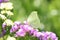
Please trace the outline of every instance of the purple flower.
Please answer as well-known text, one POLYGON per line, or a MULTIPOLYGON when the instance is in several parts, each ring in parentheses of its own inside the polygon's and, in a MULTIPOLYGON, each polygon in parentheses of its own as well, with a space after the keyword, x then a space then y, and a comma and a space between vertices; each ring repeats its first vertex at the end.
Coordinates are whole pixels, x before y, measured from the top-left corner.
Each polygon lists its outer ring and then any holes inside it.
POLYGON ((4 0, 4 2, 8 2, 10 0, 4 0))
POLYGON ((10 0, 0 0, 0 3, 4 2, 8 2, 10 0))
POLYGON ((4 0, 0 0, 0 4, 2 1, 4 0))
POLYGON ((31 29, 33 30, 30 30, 29 34, 30 32, 30 35, 36 36, 36 33, 39 31, 35 29, 31 29))
POLYGON ((21 23, 18 21, 17 21, 13 23, 15 24, 14 25, 20 26, 21 23))
POLYGON ((50 36, 49 37, 50 32, 41 32, 41 36, 38 38, 41 40, 48 40, 50 36))
POLYGON ((0 37, 2 37, 6 34, 6 30, 3 29, 1 35, 0 33, 0 37))
POLYGON ((41 32, 37 32, 36 35, 36 37, 40 38, 38 37, 43 37, 45 35, 41 32))
POLYGON ((16 32, 19 28, 21 24, 21 23, 17 21, 15 22, 14 23, 14 24, 10 30, 11 34, 13 32, 16 32))
POLYGON ((3 2, 9 2, 9 0, 3 0, 3 2))
POLYGON ((23 27, 21 24, 20 28, 21 28, 27 32, 28 32, 33 29, 31 26, 27 25, 23 25, 23 27))
POLYGON ((3 30, 2 32, 3 36, 6 32, 6 30, 3 30))
POLYGON ((51 40, 57 40, 59 39, 55 36, 57 35, 51 32, 50 35, 51 40))
POLYGON ((12 28, 10 30, 11 34, 13 32, 15 32, 20 28, 16 25, 12 26, 12 28))
POLYGON ((41 40, 57 40, 59 39, 55 36, 57 35, 52 32, 39 32, 37 28, 37 30, 32 28, 30 25, 26 24, 22 24, 19 22, 14 22, 14 24, 11 29, 10 32, 16 32, 15 37, 20 37, 18 36, 23 37, 25 36, 27 32, 31 35, 40 39, 41 40))
POLYGON ((23 37, 27 34, 26 33, 23 29, 20 29, 16 32, 15 37, 19 37, 19 36, 23 37))
POLYGON ((43 40, 49 40, 49 39, 53 40, 57 40, 59 39, 55 36, 57 35, 51 32, 41 32, 45 35, 44 36, 40 36, 40 38, 38 39, 43 40))
POLYGON ((22 23, 19 27, 19 28, 23 28, 24 25, 22 23))
POLYGON ((6 26, 6 23, 4 22, 2 25, 3 30, 6 26))

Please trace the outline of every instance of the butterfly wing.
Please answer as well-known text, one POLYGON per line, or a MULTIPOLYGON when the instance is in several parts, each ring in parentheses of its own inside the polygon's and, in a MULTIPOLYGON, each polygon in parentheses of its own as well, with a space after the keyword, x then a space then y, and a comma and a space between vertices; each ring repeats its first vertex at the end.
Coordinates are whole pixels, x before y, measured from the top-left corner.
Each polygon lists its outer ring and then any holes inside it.
POLYGON ((27 20, 27 21, 32 27, 36 28, 40 28, 40 20, 38 16, 36 11, 33 11, 29 16, 27 20))

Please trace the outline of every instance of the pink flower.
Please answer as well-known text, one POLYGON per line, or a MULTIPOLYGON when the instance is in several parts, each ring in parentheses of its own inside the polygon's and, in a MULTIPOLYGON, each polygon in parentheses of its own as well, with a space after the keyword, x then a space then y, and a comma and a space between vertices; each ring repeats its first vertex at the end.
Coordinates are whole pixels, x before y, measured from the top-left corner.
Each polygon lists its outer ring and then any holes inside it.
POLYGON ((58 38, 57 38, 55 33, 51 32, 50 35, 51 40, 58 40, 58 38))
POLYGON ((20 26, 21 23, 18 21, 17 21, 13 23, 15 24, 14 25, 20 26))
POLYGON ((29 31, 30 35, 32 35, 37 36, 35 34, 39 31, 35 29, 33 29, 29 31))
POLYGON ((13 32, 15 32, 20 28, 16 25, 12 26, 12 28, 10 30, 11 34, 13 32))
POLYGON ((33 29, 31 26, 27 25, 21 25, 20 28, 21 28, 27 32, 28 32, 33 29))
POLYGON ((10 0, 0 0, 0 3, 4 2, 8 2, 10 0))
POLYGON ((3 30, 5 28, 7 24, 4 22, 2 25, 3 30))
POLYGON ((0 4, 2 1, 3 0, 0 0, 0 4))
POLYGON ((19 36, 23 37, 27 34, 26 33, 23 29, 20 29, 16 32, 15 37, 19 37, 19 36))

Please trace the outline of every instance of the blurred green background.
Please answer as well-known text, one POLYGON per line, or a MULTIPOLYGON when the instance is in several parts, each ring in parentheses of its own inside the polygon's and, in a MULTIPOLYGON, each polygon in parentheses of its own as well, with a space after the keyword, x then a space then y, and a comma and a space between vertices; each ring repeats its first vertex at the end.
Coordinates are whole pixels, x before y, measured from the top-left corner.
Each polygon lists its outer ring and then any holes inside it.
MULTIPOLYGON (((33 11, 37 11, 38 13, 37 14, 39 18, 41 23, 43 23, 45 28, 44 27, 44 31, 51 31, 57 34, 57 35, 59 39, 60 40, 60 0, 11 0, 12 4, 13 2, 14 8, 14 16, 12 18, 13 21, 20 20, 18 21, 22 21, 26 20, 31 13, 33 11), (14 18, 14 19, 13 20, 13 18, 14 18)), ((34 16, 34 15, 33 14, 33 16, 34 16)))
MULTIPOLYGON (((19 20, 17 21, 22 21, 27 20, 29 16, 31 13, 31 12, 36 11, 37 11, 37 14, 40 21, 40 23, 44 24, 44 29, 42 30, 46 31, 50 31, 56 33, 59 39, 60 40, 60 0, 9 0, 13 3, 14 9, 13 8, 14 17, 13 15, 11 19, 14 21, 19 20)), ((33 17, 35 15, 34 13, 33 17)), ((32 17, 32 19, 33 19, 33 18, 32 17)), ((37 24, 36 23, 36 25, 37 25, 37 24)))

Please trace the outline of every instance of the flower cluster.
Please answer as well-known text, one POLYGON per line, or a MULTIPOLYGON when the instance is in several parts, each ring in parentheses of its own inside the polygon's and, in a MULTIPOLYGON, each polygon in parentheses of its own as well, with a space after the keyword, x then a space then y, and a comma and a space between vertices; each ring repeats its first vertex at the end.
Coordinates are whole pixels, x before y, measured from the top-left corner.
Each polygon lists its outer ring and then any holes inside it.
POLYGON ((39 32, 39 30, 37 29, 32 28, 31 26, 25 23, 21 23, 17 21, 18 22, 14 22, 14 24, 10 30, 10 33, 16 33, 14 34, 16 38, 17 37, 23 37, 27 34, 25 33, 28 33, 33 36, 39 38, 41 40, 58 40, 58 38, 57 38, 55 33, 51 32, 46 31, 48 32, 39 32))
POLYGON ((7 19, 7 15, 8 16, 14 15, 13 14, 11 10, 13 9, 13 5, 10 1, 9 3, 9 0, 0 0, 0 17, 2 20, 6 20, 7 19))
POLYGON ((0 19, 4 20, 3 24, 2 25, 3 28, 6 26, 14 25, 13 24, 12 20, 10 20, 10 16, 14 15, 13 14, 11 10, 13 9, 13 5, 10 1, 9 3, 9 0, 0 0, 0 19), (8 17, 9 17, 9 18, 8 19, 8 17))
POLYGON ((13 21, 9 19, 6 19, 2 25, 3 30, 6 26, 12 26, 13 25, 13 21))
POLYGON ((2 27, 2 36, 5 32, 6 33, 5 27, 8 26, 12 26, 13 25, 13 21, 9 18, 13 15, 12 9, 13 11, 13 5, 10 1, 9 3, 9 0, 0 0, 0 18, 3 22, 2 27))
POLYGON ((33 29, 30 25, 22 23, 24 24, 19 23, 21 22, 14 22, 14 24, 11 29, 10 32, 13 33, 11 32, 16 32, 15 36, 17 37, 20 36, 25 36, 26 34, 26 32, 28 32, 33 29))
POLYGON ((0 18, 3 20, 7 19, 6 18, 6 16, 1 14, 0 13, 0 18))
POLYGON ((4 3, 0 3, 1 14, 7 14, 9 16, 13 15, 12 11, 11 11, 13 8, 13 6, 11 2, 2 2, 4 3))

